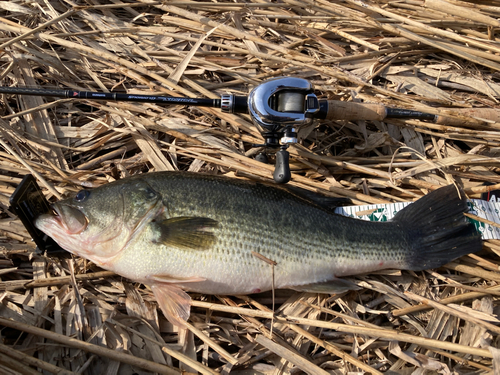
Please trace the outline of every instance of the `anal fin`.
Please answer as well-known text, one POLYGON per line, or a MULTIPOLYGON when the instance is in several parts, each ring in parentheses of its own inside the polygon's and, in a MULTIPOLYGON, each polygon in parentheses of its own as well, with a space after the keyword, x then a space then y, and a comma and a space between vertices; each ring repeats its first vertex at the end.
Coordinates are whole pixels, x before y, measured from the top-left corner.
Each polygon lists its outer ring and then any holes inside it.
POLYGON ((156 282, 171 284, 181 284, 186 283, 201 282, 206 281, 206 278, 200 277, 176 277, 164 274, 160 274, 156 275, 152 275, 147 278, 156 282))
POLYGON ((317 293, 328 294, 338 294, 346 292, 352 290, 358 290, 361 288, 351 281, 344 279, 337 278, 335 279, 323 282, 288 286, 286 288, 298 291, 305 292, 317 293))

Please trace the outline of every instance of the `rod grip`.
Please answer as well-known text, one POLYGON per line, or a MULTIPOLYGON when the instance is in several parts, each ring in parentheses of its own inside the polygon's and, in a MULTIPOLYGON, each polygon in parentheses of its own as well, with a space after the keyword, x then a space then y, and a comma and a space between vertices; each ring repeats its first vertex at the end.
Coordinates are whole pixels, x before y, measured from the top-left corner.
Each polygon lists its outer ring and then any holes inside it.
MULTIPOLYGON (((450 114, 458 114, 466 116, 474 117, 474 118, 487 120, 489 121, 500 122, 500 109, 484 108, 466 108, 449 110, 450 114)), ((440 115, 436 117, 435 123, 443 125, 457 126, 467 124, 467 119, 454 118, 440 115)))
POLYGON ((330 100, 329 100, 320 104, 327 104, 325 119, 336 120, 364 120, 371 121, 369 120, 381 121, 385 119, 386 115, 386 106, 379 104, 368 104, 330 100))

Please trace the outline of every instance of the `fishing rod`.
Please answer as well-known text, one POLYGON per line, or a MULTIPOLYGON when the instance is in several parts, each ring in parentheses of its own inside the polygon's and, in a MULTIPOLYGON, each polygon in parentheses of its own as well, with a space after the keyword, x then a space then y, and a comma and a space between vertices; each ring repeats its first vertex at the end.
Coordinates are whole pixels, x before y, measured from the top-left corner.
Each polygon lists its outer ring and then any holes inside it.
MULTIPOLYGON (((383 121, 390 118, 427 120, 439 124, 457 126, 466 122, 458 118, 441 116, 423 112, 404 109, 387 107, 381 104, 361 103, 319 99, 314 92, 314 88, 310 81, 295 77, 278 77, 264 82, 255 87, 248 96, 238 96, 230 94, 224 94, 218 99, 192 98, 165 96, 66 90, 4 87, 0 87, 0 93, 9 94, 97 100, 114 101, 125 101, 171 105, 185 105, 217 108, 226 113, 249 113, 253 122, 258 128, 264 139, 264 143, 252 146, 275 150, 275 170, 272 176, 277 183, 287 183, 291 177, 288 148, 290 144, 297 143, 296 129, 302 126, 311 124, 315 119, 383 121)), ((500 123, 500 110, 467 108, 455 110, 458 114, 500 123)), ((267 151, 258 155, 259 160, 267 162, 267 151)))
POLYGON ((165 96, 131 94, 111 92, 111 93, 87 91, 64 90, 48 89, 43 89, 20 87, 0 87, 0 93, 5 94, 25 95, 51 97, 78 99, 103 100, 108 101, 124 101, 148 103, 155 103, 167 105, 185 105, 209 107, 220 108, 226 112, 241 113, 246 112, 247 107, 246 98, 232 95, 230 104, 226 98, 229 95, 223 95, 223 98, 219 99, 193 98, 165 96))

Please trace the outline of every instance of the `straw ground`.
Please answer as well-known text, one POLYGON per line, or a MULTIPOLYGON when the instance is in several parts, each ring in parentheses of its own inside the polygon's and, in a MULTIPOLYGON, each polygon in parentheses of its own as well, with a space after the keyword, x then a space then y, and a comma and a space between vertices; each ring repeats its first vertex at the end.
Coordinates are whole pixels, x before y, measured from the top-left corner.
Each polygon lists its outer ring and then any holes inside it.
MULTIPOLYGON (((36 251, 24 227, 8 209, 8 199, 25 174, 34 174, 49 201, 114 180, 147 171, 181 170, 271 181, 273 167, 254 160, 262 137, 247 115, 222 114, 218 109, 4 95, 0 100, 0 207, 0 300, 0 372, 6 374, 134 374, 191 372, 253 374, 442 373, 473 374, 499 372, 500 241, 487 240, 481 253, 464 257, 439 269, 419 273, 390 271, 356 277, 361 290, 334 296, 276 291, 273 313, 271 293, 246 296, 193 295, 193 311, 187 332, 178 332, 162 317, 148 288, 99 269, 83 259, 50 257, 36 251)), ((299 130, 299 143, 291 148, 292 185, 333 196, 348 197, 356 204, 410 201, 448 183, 459 183, 470 198, 499 187, 500 123, 455 111, 464 108, 498 109, 500 93, 500 9, 495 1, 426 0, 374 1, 285 0, 276 2, 101 0, 0 1, 0 85, 215 98, 226 92, 246 96, 251 88, 272 76, 298 76, 312 81, 320 98, 374 103, 444 115, 455 121, 447 125, 415 120, 365 121, 323 121, 299 130)))

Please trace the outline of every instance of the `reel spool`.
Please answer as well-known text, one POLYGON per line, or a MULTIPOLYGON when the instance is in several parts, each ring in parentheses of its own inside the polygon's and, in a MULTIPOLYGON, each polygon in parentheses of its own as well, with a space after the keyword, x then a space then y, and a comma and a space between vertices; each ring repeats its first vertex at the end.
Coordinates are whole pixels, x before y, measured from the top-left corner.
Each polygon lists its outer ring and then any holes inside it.
MULTIPOLYGON (((290 91, 282 91, 277 96, 277 104, 275 107, 272 103, 270 108, 276 108, 277 112, 290 113, 304 113, 305 102, 305 98, 303 93, 290 91)), ((275 98, 276 95, 272 97, 275 98)))

